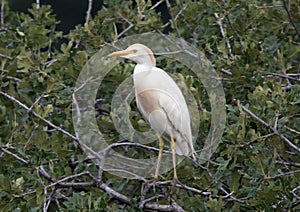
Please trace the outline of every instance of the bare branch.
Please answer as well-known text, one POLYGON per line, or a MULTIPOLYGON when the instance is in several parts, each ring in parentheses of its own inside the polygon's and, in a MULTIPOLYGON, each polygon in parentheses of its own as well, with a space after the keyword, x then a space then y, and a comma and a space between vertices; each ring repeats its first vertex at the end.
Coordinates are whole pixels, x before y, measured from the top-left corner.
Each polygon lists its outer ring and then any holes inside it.
POLYGON ((228 38, 226 37, 222 22, 222 17, 221 19, 217 13, 214 14, 217 20, 217 22, 216 22, 218 25, 219 26, 222 37, 226 40, 226 44, 227 44, 228 51, 230 58, 232 58, 233 60, 234 57, 232 53, 232 50, 231 45, 228 38))
POLYGON ((166 0, 161 0, 158 2, 149 9, 149 10, 153 10, 154 9, 166 0))
POLYGON ((123 16, 120 14, 119 15, 123 20, 129 24, 129 26, 120 33, 117 35, 117 37, 118 39, 127 32, 135 25, 123 16))
POLYGON ((261 123, 262 124, 269 129, 273 131, 275 135, 279 136, 285 143, 294 149, 298 152, 300 152, 300 148, 298 147, 294 144, 287 138, 283 135, 277 131, 278 130, 274 128, 270 125, 261 119, 253 113, 248 109, 245 106, 241 105, 242 108, 244 112, 245 112, 249 115, 254 119, 261 123))
POLYGON ((300 189, 300 185, 298 185, 298 186, 294 188, 291 192, 297 199, 300 199, 300 195, 299 197, 296 193, 296 191, 300 189))
POLYGON ((19 198, 32 194, 36 193, 36 190, 31 190, 33 191, 28 191, 24 193, 20 194, 13 194, 13 197, 18 198, 19 198))
POLYGON ((88 171, 84 171, 84 172, 77 174, 71 175, 60 180, 56 181, 55 182, 51 184, 46 186, 48 188, 55 186, 64 182, 65 181, 69 180, 83 176, 88 176, 92 178, 94 178, 88 171))
POLYGON ((44 97, 46 96, 44 95, 46 94, 42 93, 30 107, 29 110, 30 112, 36 104, 44 97))
POLYGON ((48 68, 53 64, 59 60, 57 59, 53 59, 45 63, 46 68, 48 68))
MULTIPOLYGON (((165 0, 166 2, 167 8, 171 18, 171 23, 172 21, 173 26, 175 29, 178 37, 181 38, 181 37, 176 21, 171 8, 171 4, 170 4, 169 0, 165 0)), ((184 49, 184 45, 182 39, 180 39, 181 47, 183 49, 184 49)))
POLYGON ((290 2, 289 0, 287 1, 288 0, 283 0, 283 6, 288 16, 290 22, 297 34, 299 41, 300 39, 300 32, 297 27, 291 15, 290 6, 290 2))
POLYGON ((228 75, 232 75, 232 74, 231 70, 226 69, 222 68, 221 67, 220 71, 228 75))
POLYGON ((86 18, 85 23, 88 23, 90 19, 91 15, 92 6, 93 0, 88 0, 88 8, 86 14, 86 18))
POLYGON ((272 176, 268 177, 266 177, 264 178, 269 180, 270 179, 275 179, 276 178, 285 176, 295 174, 300 172, 300 170, 294 170, 296 171, 291 171, 287 172, 272 176))
POLYGON ((184 6, 178 13, 175 17, 176 18, 174 18, 176 22, 178 18, 186 8, 188 6, 184 6))
POLYGON ((36 17, 39 17, 40 15, 40 0, 36 0, 36 17))
POLYGON ((285 128, 294 133, 298 135, 300 135, 300 132, 296 130, 286 126, 285 124, 284 127, 285 128))
POLYGON ((27 111, 31 113, 37 118, 41 120, 50 126, 62 133, 66 135, 74 140, 78 142, 78 139, 73 135, 67 131, 55 125, 51 122, 44 118, 40 115, 31 110, 30 109, 30 108, 18 100, 11 96, 1 91, 0 90, 0 94, 6 97, 23 108, 27 110, 27 111))
MULTIPOLYGON (((12 57, 11 57, 7 55, 1 54, 0 52, 0 57, 7 58, 5 59, 12 60, 12 57)), ((1 14, 2 14, 2 13, 1 12, 1 14)))
POLYGON ((291 162, 281 161, 276 161, 276 163, 281 164, 287 166, 291 166, 300 167, 300 163, 291 162))
POLYGON ((30 163, 26 160, 15 154, 11 152, 5 148, 1 146, 0 145, 0 150, 5 153, 15 158, 19 161, 23 163, 27 164, 30 163))
POLYGON ((5 4, 5 0, 2 0, 1 3, 1 19, 0 17, 1 21, 1 28, 4 28, 4 10, 5 6, 4 8, 5 4))
POLYGON ((35 125, 34 129, 32 130, 28 139, 27 140, 27 141, 24 146, 24 149, 26 149, 30 142, 30 141, 34 134, 36 130, 39 126, 40 125, 35 125))
POLYGON ((295 81, 300 82, 300 79, 295 78, 286 74, 283 74, 273 73, 271 74, 266 76, 268 77, 273 76, 277 76, 283 78, 289 79, 295 81))

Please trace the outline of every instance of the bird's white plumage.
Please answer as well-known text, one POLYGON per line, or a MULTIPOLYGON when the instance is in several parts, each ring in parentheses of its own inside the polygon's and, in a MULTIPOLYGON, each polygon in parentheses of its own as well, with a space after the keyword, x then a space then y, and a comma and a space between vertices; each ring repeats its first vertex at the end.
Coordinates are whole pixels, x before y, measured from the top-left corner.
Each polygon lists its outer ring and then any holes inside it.
POLYGON ((138 107, 145 118, 150 124, 153 129, 160 133, 169 140, 172 134, 175 140, 176 153, 179 155, 184 155, 188 156, 192 155, 194 151, 192 141, 192 137, 189 112, 183 94, 174 81, 166 72, 159 68, 153 67, 149 71, 144 71, 146 68, 138 64, 135 68, 133 77, 134 81, 136 99, 138 107), (153 109, 147 112, 147 107, 150 103, 147 101, 143 102, 139 96, 147 93, 151 95, 152 104, 158 103, 150 109, 153 109))
POLYGON ((133 75, 136 99, 137 106, 144 117, 150 124, 153 129, 159 133, 165 138, 170 139, 172 136, 175 140, 175 147, 177 155, 194 156, 195 152, 193 147, 191 127, 190 117, 187 105, 183 95, 181 91, 172 78, 162 69, 155 67, 156 63, 152 51, 147 47, 141 44, 133 44, 125 50, 109 54, 109 56, 120 56, 134 61, 138 64, 135 67, 133 75))

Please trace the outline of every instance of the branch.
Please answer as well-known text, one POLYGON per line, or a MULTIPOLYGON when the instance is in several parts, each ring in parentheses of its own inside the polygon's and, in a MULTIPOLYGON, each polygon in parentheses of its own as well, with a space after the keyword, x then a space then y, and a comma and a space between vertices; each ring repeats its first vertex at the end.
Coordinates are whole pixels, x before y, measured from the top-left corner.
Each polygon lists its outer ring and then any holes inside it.
POLYGON ((270 75, 273 76, 277 76, 283 78, 289 79, 295 81, 300 82, 300 79, 295 78, 286 74, 283 74, 273 73, 271 74, 266 76, 269 77, 270 75))
POLYGON ((1 19, 0 17, 1 21, 1 29, 5 28, 4 27, 4 12, 5 6, 4 8, 5 4, 5 0, 2 0, 1 5, 1 19))
POLYGON ((36 0, 36 17, 38 18, 40 15, 40 0, 36 0))
POLYGON ((246 112, 251 117, 259 122, 269 129, 273 131, 274 134, 278 136, 288 145, 294 149, 298 152, 300 153, 300 148, 298 147, 294 144, 287 138, 285 136, 278 132, 279 131, 261 119, 253 113, 248 109, 245 106, 241 105, 241 107, 245 113, 246 112))
POLYGON ((290 10, 290 1, 287 2, 286 0, 283 0, 283 6, 288 16, 289 20, 292 25, 298 36, 299 41, 300 39, 300 33, 295 23, 292 18, 290 10))
POLYGON ((291 166, 300 167, 300 163, 290 162, 282 161, 278 161, 277 159, 276 163, 281 164, 287 166, 291 166))
POLYGON ((51 122, 44 118, 40 115, 31 110, 30 109, 30 108, 18 100, 11 96, 1 91, 0 90, 0 94, 4 96, 12 101, 29 112, 30 113, 34 115, 37 118, 41 120, 47 124, 55 129, 71 138, 77 142, 78 142, 78 139, 73 135, 67 131, 55 125, 51 122))
POLYGON ((214 13, 215 16, 217 20, 216 24, 217 23, 220 29, 222 37, 226 40, 226 42, 228 50, 230 57, 231 58, 233 59, 234 57, 232 53, 232 50, 231 45, 228 38, 226 37, 224 29, 222 23, 222 18, 219 17, 217 13, 214 13))
MULTIPOLYGON (((176 31, 176 33, 178 37, 178 38, 182 38, 181 37, 176 21, 174 16, 172 12, 171 6, 169 0, 165 0, 166 2, 167 8, 171 18, 171 21, 176 31)), ((181 48, 184 49, 184 45, 182 39, 180 39, 181 48)))
POLYGON ((118 39, 127 32, 135 25, 123 16, 120 14, 119 15, 123 20, 129 24, 129 26, 120 33, 117 35, 117 37, 118 39))
POLYGON ((159 1, 148 10, 153 10, 154 9, 166 0, 161 0, 159 1))
POLYGON ((300 199, 300 196, 297 195, 296 192, 299 188, 300 190, 300 185, 298 185, 298 186, 294 188, 291 192, 297 199, 300 199))
POLYGON ((268 180, 271 179, 275 179, 276 178, 285 176, 295 174, 300 172, 300 170, 294 170, 296 171, 291 171, 287 172, 272 176, 268 177, 266 177, 264 178, 268 180))
MULTIPOLYGON (((225 196, 221 196, 221 198, 225 200, 228 199, 227 201, 235 201, 240 203, 244 203, 246 198, 241 198, 239 199, 234 196, 233 195, 234 192, 230 192, 230 193, 227 191, 226 190, 223 186, 224 185, 223 183, 216 180, 215 180, 214 176, 211 172, 208 166, 209 164, 205 167, 204 167, 200 165, 200 167, 201 167, 205 170, 206 170, 208 174, 215 183, 220 183, 223 185, 219 187, 221 188, 220 189, 224 194, 225 192, 225 196)), ((215 195, 215 197, 220 198, 219 196, 215 195)))
POLYGON ((86 18, 85 23, 88 23, 90 19, 91 15, 92 6, 93 0, 88 0, 88 9, 86 13, 86 18))
MULTIPOLYGON (((5 55, 0 53, 0 57, 7 58, 5 59, 12 60, 12 57, 5 55)), ((2 9, 2 8, 1 7, 1 9, 2 9)), ((2 13, 1 14, 2 16, 2 13)))
POLYGON ((300 135, 300 132, 296 130, 286 126, 285 124, 284 127, 285 128, 290 131, 298 135, 300 135))
POLYGON ((5 148, 4 149, 1 145, 0 148, 0 150, 5 153, 15 158, 19 161, 23 163, 27 164, 30 162, 26 160, 15 154, 11 152, 5 148))

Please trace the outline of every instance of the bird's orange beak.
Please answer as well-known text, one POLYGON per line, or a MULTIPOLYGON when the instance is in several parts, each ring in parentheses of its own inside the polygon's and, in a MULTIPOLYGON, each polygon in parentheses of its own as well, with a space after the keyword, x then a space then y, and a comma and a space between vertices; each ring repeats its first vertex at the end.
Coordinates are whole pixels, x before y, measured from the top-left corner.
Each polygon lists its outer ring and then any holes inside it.
POLYGON ((136 53, 136 50, 121 50, 123 51, 119 51, 111 53, 107 55, 108 57, 119 56, 126 56, 130 54, 136 53))

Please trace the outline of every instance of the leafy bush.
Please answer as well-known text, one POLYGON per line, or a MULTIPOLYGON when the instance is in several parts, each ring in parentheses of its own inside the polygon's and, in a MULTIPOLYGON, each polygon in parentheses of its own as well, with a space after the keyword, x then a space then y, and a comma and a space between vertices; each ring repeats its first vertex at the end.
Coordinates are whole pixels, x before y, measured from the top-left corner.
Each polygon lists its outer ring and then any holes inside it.
MULTIPOLYGON (((1 88, 0 95, 0 207, 3 211, 77 210, 86 211, 110 210, 115 211, 153 209, 164 211, 179 210, 183 208, 188 211, 221 210, 299 210, 300 196, 300 147, 299 143, 300 109, 300 0, 266 1, 261 0, 249 1, 181 1, 171 2, 170 9, 167 1, 145 1, 139 0, 134 1, 104 1, 103 7, 96 16, 83 25, 78 25, 66 35, 56 30, 58 22, 50 6, 33 4, 27 13, 12 12, 6 4, 1 14, 0 47, 1 68, 0 73, 1 88), (184 39, 203 51, 220 75, 226 96, 227 121, 222 141, 210 161, 202 166, 194 166, 191 161, 185 160, 178 168, 179 179, 185 186, 170 187, 163 181, 156 182, 154 191, 148 182, 146 186, 138 180, 125 180, 101 171, 84 153, 75 136, 72 119, 72 96, 76 80, 85 63, 100 49, 122 37, 152 31, 161 31, 184 39), (160 13, 156 12, 157 6, 164 6, 171 19, 167 23, 163 23, 160 13)), ((111 98, 118 83, 129 76, 132 65, 123 62, 105 78, 105 83, 98 94, 99 102, 96 106, 98 123, 105 137, 116 143, 119 137, 112 124, 109 114, 111 98)), ((185 81, 191 88, 202 109, 200 113, 201 121, 196 149, 199 149, 209 130, 210 106, 204 87, 195 77, 179 64, 157 57, 159 65, 185 81)), ((146 126, 138 113, 132 120, 134 127, 142 129, 146 126)), ((172 179, 172 173, 168 173, 163 176, 167 179, 172 179)))

